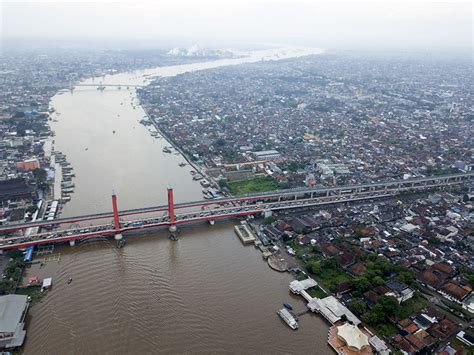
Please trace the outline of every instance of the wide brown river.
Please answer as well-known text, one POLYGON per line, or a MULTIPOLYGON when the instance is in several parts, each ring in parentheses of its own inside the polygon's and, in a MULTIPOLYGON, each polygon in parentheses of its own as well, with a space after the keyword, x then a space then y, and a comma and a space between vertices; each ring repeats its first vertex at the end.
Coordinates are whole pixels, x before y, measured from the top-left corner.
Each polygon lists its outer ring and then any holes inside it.
MULTIPOLYGON (((182 228, 179 241, 168 240, 166 231, 126 237, 127 247, 117 250, 114 241, 91 241, 55 248, 54 255, 60 255, 60 260, 47 262, 45 266, 33 265, 27 272, 27 276, 53 277, 53 288, 40 303, 34 305, 29 312, 25 354, 219 353, 306 353, 329 354, 333 351, 326 345, 328 326, 320 317, 309 313, 300 317, 300 330, 293 331, 274 313, 285 302, 290 302, 298 311, 304 307, 302 299, 291 295, 287 288, 292 276, 275 272, 268 267, 258 250, 251 246, 244 247, 233 231, 234 220, 210 225, 201 224, 182 228)), ((180 202, 201 199, 201 186, 190 178, 190 166, 178 167, 184 158, 178 155, 162 153, 162 148, 167 144, 164 139, 152 137, 148 129, 138 122, 144 115, 133 90, 108 88, 102 92, 92 87, 80 87, 73 91, 56 95, 51 103, 58 113, 52 125, 55 135, 54 148, 66 154, 75 171, 75 191, 61 216, 67 216, 111 210, 110 196, 113 191, 118 195, 119 209, 165 204, 166 200, 166 186, 175 188, 175 201, 180 202)), ((254 57, 177 66, 96 78, 95 82, 130 84, 142 84, 149 75, 175 75, 185 72, 260 60, 254 57)), ((288 51, 278 58, 310 53, 288 51)))

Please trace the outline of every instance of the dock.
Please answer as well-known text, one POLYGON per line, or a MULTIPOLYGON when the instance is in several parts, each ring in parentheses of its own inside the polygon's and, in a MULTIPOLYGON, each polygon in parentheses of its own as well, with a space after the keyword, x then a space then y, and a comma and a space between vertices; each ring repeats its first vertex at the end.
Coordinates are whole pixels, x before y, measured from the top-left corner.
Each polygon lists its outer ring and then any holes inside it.
POLYGON ((248 225, 246 223, 242 223, 244 224, 234 226, 234 229, 236 233, 239 237, 243 244, 250 244, 255 242, 256 241, 256 237, 250 229, 248 225))
POLYGON ((334 324, 339 321, 344 317, 353 324, 357 326, 362 322, 345 306, 334 297, 331 295, 321 299, 316 297, 311 297, 306 290, 319 284, 316 281, 310 278, 301 281, 295 280, 290 283, 289 288, 292 293, 302 295, 307 302, 307 306, 312 312, 321 314, 324 318, 332 324, 334 324))

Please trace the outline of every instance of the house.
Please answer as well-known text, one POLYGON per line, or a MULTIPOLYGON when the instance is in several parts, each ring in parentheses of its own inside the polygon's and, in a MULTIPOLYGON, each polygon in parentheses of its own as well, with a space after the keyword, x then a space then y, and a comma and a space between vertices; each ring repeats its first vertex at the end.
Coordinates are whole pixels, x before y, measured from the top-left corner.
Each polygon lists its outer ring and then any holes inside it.
POLYGON ((332 257, 338 255, 340 251, 339 250, 334 244, 329 243, 325 243, 321 245, 321 250, 322 254, 326 257, 332 257))
POLYGON ((471 292, 472 291, 468 286, 462 287, 457 283, 452 281, 450 281, 441 286, 438 290, 438 292, 439 292, 449 299, 456 302, 461 303, 471 292))
POLYGON ((399 282, 395 280, 390 280, 386 282, 386 286, 390 289, 390 292, 385 294, 388 296, 394 296, 400 304, 401 303, 412 298, 414 295, 414 290, 410 288, 405 284, 401 282, 399 282))
POLYGON ((474 337, 471 335, 463 331, 459 331, 461 332, 457 333, 456 338, 460 340, 462 342, 471 347, 473 347, 474 345, 474 337))
POLYGON ((431 327, 427 329, 427 332, 434 337, 440 339, 438 340, 444 341, 454 334, 459 330, 459 326, 448 318, 445 318, 439 322, 432 325, 431 327))
POLYGON ((366 273, 366 268, 364 264, 360 262, 354 264, 349 267, 349 271, 353 274, 357 276, 363 274, 365 271, 366 273))

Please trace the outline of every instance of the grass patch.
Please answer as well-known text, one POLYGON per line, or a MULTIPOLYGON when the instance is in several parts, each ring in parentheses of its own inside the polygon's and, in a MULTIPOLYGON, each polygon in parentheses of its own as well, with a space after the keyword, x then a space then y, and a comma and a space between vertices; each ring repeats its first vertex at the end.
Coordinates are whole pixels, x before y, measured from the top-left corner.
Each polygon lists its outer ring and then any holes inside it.
POLYGON ((400 305, 400 307, 399 311, 397 315, 400 319, 405 319, 424 308, 428 305, 428 301, 418 294, 415 294, 414 297, 404 302, 400 305))
POLYGON ((251 193, 260 192, 271 191, 279 188, 280 186, 276 181, 269 177, 265 176, 266 177, 257 177, 253 179, 240 181, 228 182, 227 184, 230 191, 233 195, 239 195, 251 193))
POLYGON ((320 298, 324 298, 328 296, 320 287, 316 286, 315 286, 308 289, 307 290, 307 291, 310 296, 320 298))
POLYGON ((26 295, 32 298, 31 299, 32 304, 34 304, 38 302, 41 302, 42 298, 45 296, 45 292, 41 292, 41 286, 26 286, 28 287, 19 288, 17 289, 16 294, 22 295, 26 295))

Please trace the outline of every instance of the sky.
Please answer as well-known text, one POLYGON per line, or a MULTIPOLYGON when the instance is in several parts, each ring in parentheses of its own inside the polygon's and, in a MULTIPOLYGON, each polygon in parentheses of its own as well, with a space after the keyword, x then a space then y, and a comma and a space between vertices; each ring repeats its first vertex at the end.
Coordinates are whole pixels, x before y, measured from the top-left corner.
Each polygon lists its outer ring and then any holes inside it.
POLYGON ((22 39, 47 40, 65 40, 150 42, 221 44, 239 42, 308 45, 327 48, 386 48, 409 49, 413 48, 430 49, 473 49, 473 2, 441 1, 380 0, 367 1, 269 0, 164 0, 112 1, 107 0, 91 1, 42 1, 36 0, 24 1, 0 0, 0 34, 2 40, 18 41, 22 39))

